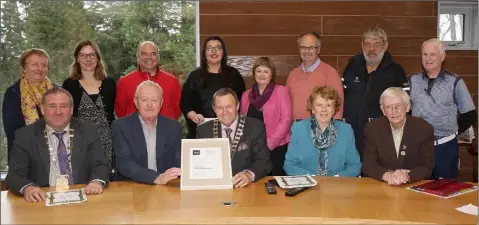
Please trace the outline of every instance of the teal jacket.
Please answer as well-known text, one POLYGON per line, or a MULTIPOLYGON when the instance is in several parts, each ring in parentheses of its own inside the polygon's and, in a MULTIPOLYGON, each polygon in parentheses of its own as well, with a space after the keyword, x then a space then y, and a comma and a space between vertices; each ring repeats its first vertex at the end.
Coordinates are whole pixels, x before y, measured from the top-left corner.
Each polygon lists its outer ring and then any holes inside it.
MULTIPOLYGON (((313 144, 311 133, 311 119, 305 119, 293 124, 291 140, 287 151, 283 169, 287 175, 316 175, 318 166, 318 150, 313 144)), ((336 141, 332 146, 327 149, 328 153, 328 176, 336 176, 334 175, 355 177, 359 175, 361 170, 361 164, 358 152, 355 146, 354 134, 350 124, 335 120, 335 125, 338 130, 338 136, 336 141)))

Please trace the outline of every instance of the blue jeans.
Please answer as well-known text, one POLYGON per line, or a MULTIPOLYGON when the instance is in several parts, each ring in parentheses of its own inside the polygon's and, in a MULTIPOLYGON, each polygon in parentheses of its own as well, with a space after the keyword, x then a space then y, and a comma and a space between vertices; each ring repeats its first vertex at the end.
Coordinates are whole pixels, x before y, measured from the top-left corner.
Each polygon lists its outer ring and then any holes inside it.
POLYGON ((459 145, 456 137, 454 139, 448 142, 438 145, 434 147, 435 151, 435 165, 432 176, 436 179, 441 178, 457 178, 458 176, 459 145))

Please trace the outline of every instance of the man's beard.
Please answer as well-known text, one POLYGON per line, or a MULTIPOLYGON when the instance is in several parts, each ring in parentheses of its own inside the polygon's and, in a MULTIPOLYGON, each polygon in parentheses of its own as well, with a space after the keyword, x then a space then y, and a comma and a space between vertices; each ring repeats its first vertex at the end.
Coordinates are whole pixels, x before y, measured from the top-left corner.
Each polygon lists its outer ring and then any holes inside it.
POLYGON ((371 58, 366 54, 368 53, 363 52, 364 57, 366 61, 366 64, 369 65, 374 65, 379 64, 382 60, 383 57, 385 53, 385 51, 381 51, 375 58, 371 58))

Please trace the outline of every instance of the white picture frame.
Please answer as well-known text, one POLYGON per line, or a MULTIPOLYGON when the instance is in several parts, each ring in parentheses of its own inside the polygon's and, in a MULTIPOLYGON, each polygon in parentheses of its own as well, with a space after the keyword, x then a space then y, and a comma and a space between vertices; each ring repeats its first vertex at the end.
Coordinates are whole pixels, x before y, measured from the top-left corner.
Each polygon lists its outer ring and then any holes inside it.
POLYGON ((181 150, 181 167, 180 190, 208 190, 229 189, 233 189, 232 173, 229 142, 227 138, 210 138, 208 139, 182 139, 181 150))

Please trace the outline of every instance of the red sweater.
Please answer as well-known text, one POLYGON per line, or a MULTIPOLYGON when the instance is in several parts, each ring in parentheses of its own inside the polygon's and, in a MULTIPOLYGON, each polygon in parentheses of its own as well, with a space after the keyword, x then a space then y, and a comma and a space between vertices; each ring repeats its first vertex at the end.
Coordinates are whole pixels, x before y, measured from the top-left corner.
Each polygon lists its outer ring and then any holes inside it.
POLYGON ((180 117, 181 113, 179 105, 181 94, 181 88, 178 79, 172 75, 158 69, 156 76, 151 76, 148 72, 143 72, 138 69, 120 78, 117 83, 117 87, 115 103, 115 113, 118 118, 127 116, 137 111, 134 102, 134 94, 137 87, 140 83, 149 79, 160 85, 163 90, 163 104, 160 113, 163 116, 176 120, 180 117))

